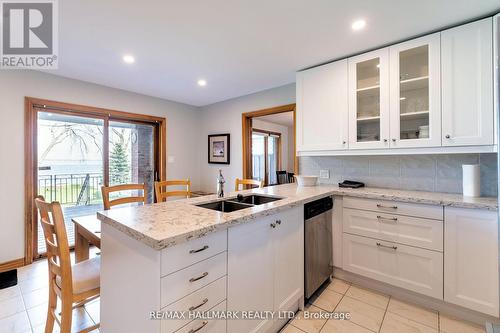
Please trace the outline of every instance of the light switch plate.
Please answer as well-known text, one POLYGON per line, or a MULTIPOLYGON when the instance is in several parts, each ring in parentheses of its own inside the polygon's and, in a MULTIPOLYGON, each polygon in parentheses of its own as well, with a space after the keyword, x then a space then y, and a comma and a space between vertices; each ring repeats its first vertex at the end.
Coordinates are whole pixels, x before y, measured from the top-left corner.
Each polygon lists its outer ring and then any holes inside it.
POLYGON ((324 179, 328 179, 330 178, 330 174, 329 170, 320 170, 320 178, 324 179))
POLYGON ((174 163, 175 161, 175 156, 168 156, 168 163, 174 163))

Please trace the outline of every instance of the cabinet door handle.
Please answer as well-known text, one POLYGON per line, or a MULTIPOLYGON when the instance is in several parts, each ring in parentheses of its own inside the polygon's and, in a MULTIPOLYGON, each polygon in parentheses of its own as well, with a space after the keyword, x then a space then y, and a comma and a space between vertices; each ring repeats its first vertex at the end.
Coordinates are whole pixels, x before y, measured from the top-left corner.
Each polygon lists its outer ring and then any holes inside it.
POLYGON ((276 228, 276 223, 272 223, 269 225, 273 228, 276 228))
POLYGON ((202 248, 195 250, 190 250, 189 253, 192 254, 196 253, 201 252, 209 248, 209 246, 207 245, 203 246, 202 248))
POLYGON ((391 140, 394 142, 396 142, 396 139, 394 138, 391 140))
POLYGON ((276 223, 277 225, 281 225, 281 220, 277 220, 276 223))
POLYGON ((394 222, 398 221, 398 217, 397 219, 396 217, 390 218, 379 216, 377 216, 378 221, 379 220, 383 220, 394 221, 394 222))
POLYGON ((378 242, 375 244, 379 247, 387 248, 390 249, 397 250, 397 246, 390 246, 384 245, 378 242))
POLYGON ((195 306, 191 306, 189 309, 189 311, 192 311, 197 309, 204 305, 208 302, 208 298, 204 298, 206 299, 203 299, 201 303, 195 306))
POLYGON ((399 208, 396 206, 388 206, 380 204, 375 205, 379 208, 395 209, 399 208))
POLYGON ((203 321, 201 326, 195 329, 192 329, 188 332, 190 333, 194 333, 199 331, 203 328, 208 324, 208 321, 203 321))
POLYGON ((383 139, 384 142, 388 142, 388 139, 383 139))
POLYGON ((204 272, 203 274, 198 277, 194 278, 190 278, 189 281, 190 282, 194 282, 199 280, 207 276, 208 274, 208 272, 204 272))
POLYGON ((343 141, 343 145, 344 145, 348 142, 345 141, 343 141))
POLYGON ((446 139, 450 139, 452 137, 448 134, 446 135, 445 136, 446 139))

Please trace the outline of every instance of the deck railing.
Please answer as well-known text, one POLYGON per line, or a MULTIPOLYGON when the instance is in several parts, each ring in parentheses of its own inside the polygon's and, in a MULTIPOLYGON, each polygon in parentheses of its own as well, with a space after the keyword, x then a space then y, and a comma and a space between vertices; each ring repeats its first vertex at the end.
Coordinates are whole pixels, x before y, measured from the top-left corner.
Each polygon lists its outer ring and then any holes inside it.
POLYGON ((90 173, 82 173, 78 174, 38 175, 38 193, 44 196, 47 201, 58 201, 63 205, 89 205, 103 202, 100 188, 103 184, 103 179, 102 174, 90 173))

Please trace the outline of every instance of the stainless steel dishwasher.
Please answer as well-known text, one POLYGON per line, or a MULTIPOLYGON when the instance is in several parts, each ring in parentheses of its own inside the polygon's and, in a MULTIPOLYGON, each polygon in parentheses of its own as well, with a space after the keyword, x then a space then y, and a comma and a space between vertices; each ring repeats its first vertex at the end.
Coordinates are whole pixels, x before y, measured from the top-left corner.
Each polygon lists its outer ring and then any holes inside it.
POLYGON ((305 252, 305 299, 310 298, 319 287, 329 278, 333 271, 332 258, 332 216, 333 200, 331 196, 305 204, 304 206, 305 252))

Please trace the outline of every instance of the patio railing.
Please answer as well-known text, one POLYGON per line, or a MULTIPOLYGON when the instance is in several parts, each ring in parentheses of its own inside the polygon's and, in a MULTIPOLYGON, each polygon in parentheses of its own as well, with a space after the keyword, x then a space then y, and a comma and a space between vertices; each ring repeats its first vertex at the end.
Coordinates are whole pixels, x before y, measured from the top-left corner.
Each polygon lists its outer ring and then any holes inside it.
POLYGON ((102 174, 82 173, 80 174, 69 174, 47 175, 39 175, 38 180, 38 193, 44 196, 47 201, 58 201, 63 205, 89 205, 103 202, 100 188, 103 184, 103 179, 102 174))

